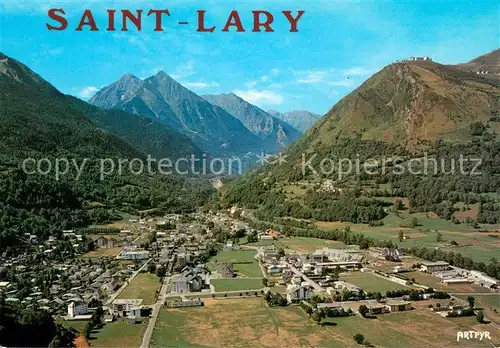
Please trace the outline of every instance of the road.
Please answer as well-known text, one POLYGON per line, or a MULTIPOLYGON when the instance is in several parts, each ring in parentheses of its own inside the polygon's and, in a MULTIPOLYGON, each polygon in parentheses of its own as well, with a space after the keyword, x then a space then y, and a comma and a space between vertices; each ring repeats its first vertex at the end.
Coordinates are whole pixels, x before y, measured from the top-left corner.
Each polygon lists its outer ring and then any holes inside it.
POLYGON ((152 314, 145 332, 143 338, 140 348, 149 348, 153 332, 159 313, 164 304, 167 298, 166 294, 167 292, 169 282, 171 278, 166 276, 163 281, 157 300, 152 309, 152 314))
POLYGON ((325 291, 324 290, 321 286, 309 278, 303 273, 296 269, 293 265, 289 264, 289 267, 291 271, 297 275, 301 276, 307 283, 314 287, 316 291, 321 292, 325 291))

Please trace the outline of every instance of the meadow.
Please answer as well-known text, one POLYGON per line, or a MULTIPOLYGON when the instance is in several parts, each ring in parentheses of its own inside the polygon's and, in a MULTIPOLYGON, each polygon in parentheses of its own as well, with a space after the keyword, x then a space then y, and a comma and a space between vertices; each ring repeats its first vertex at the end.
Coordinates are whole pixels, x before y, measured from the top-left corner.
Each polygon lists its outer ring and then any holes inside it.
POLYGON ((218 266, 225 263, 232 264, 237 275, 242 277, 255 278, 262 278, 263 276, 258 262, 255 258, 256 252, 255 250, 235 250, 233 251, 223 251, 219 252, 216 256, 212 257, 207 264, 207 266, 212 272, 217 270, 218 266))
POLYGON ((150 305, 155 303, 156 299, 156 292, 160 286, 160 281, 158 277, 154 274, 146 273, 141 273, 136 276, 128 286, 122 291, 118 297, 120 299, 143 299, 143 305, 150 305))
POLYGON ((140 323, 132 324, 123 319, 120 319, 113 322, 105 324, 101 329, 93 331, 89 341, 92 347, 100 347, 104 348, 113 347, 140 347, 142 340, 142 336, 146 328, 147 319, 140 323))
POLYGON ((341 274, 340 279, 341 280, 354 284, 361 288, 367 292, 378 292, 385 293, 386 291, 390 291, 408 288, 407 286, 397 283, 373 274, 368 272, 359 272, 357 273, 341 274))
MULTIPOLYGON (((152 347, 327 347, 360 347, 353 339, 353 335, 360 333, 376 347, 398 348, 413 347, 491 347, 491 342, 456 342, 456 332, 460 330, 480 329, 480 324, 473 318, 462 318, 456 321, 444 318, 426 309, 419 309, 405 312, 382 315, 375 319, 367 319, 357 316, 327 319, 322 326, 315 323, 297 306, 281 307, 267 307, 262 298, 246 299, 206 299, 204 307, 176 309, 162 309, 155 327, 152 342, 152 347)), ((497 341, 500 337, 493 335, 497 341)))

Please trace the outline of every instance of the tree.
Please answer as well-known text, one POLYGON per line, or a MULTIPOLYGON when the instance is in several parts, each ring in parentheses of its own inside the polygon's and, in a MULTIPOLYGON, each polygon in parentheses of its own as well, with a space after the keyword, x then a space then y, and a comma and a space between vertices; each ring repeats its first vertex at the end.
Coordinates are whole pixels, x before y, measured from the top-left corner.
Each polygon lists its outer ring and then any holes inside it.
POLYGON ((401 229, 398 233, 398 237, 400 242, 402 242, 404 238, 404 234, 402 230, 401 229))
POLYGON ((353 336, 354 340, 359 344, 363 344, 364 340, 364 336, 362 334, 358 333, 357 334, 353 336))
POLYGON ((156 275, 160 278, 164 277, 166 274, 166 268, 163 266, 159 266, 156 270, 156 275))
POLYGON ((324 311, 320 310, 317 310, 313 312, 311 316, 314 321, 318 324, 320 324, 323 318, 326 316, 324 311))
POLYGON ((438 232, 436 237, 436 241, 439 242, 443 242, 443 238, 441 233, 439 232, 438 232))
POLYGON ((155 264, 151 262, 151 263, 148 264, 147 269, 149 273, 155 273, 156 269, 156 265, 155 264))
POLYGON ((476 299, 472 296, 468 296, 467 299, 470 308, 474 308, 475 300, 476 299))
POLYGON ((365 317, 368 312, 368 307, 365 305, 363 304, 359 306, 358 310, 360 314, 364 317, 365 317))
POLYGON ((413 217, 411 221, 411 225, 409 225, 413 228, 417 227, 418 225, 418 219, 415 217, 413 217))
POLYGON ((76 337, 76 330, 72 328, 67 328, 61 325, 62 324, 57 324, 56 327, 56 334, 53 339, 49 345, 49 348, 70 347, 75 347, 74 341, 76 337))
POLYGON ((484 321, 484 315, 482 311, 480 311, 478 312, 476 317, 478 322, 481 323, 485 322, 484 321))
POLYGON ((269 286, 268 285, 268 279, 264 277, 263 279, 262 277, 262 285, 265 287, 269 286))

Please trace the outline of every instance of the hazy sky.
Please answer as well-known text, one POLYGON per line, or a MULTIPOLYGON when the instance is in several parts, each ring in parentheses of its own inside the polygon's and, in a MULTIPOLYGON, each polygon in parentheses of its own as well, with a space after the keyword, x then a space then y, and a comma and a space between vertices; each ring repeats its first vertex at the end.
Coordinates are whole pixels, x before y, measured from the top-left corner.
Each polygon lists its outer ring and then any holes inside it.
MULTIPOLYGON (((26 64, 62 91, 86 99, 99 89, 128 73, 144 78, 163 70, 187 87, 200 94, 233 92, 265 109, 271 108, 281 111, 305 109, 322 114, 376 71, 396 60, 410 56, 431 56, 435 61, 447 64, 465 62, 499 47, 500 15, 499 1, 393 1, 243 1, 231 0, 209 1, 136 1, 132 2, 80 1, 63 1, 3 0, 1 6, 2 34, 1 51, 26 64), (107 9, 129 10, 170 9, 171 16, 164 19, 164 32, 153 32, 154 20, 150 17, 143 18, 143 32, 137 32, 132 25, 129 32, 107 32, 107 9), (275 14, 274 33, 252 33, 252 10, 267 10, 275 14), (47 31, 46 23, 57 24, 46 15, 49 8, 64 8, 69 24, 65 31, 47 31), (239 11, 246 33, 220 32, 232 9, 239 11), (91 33, 86 26, 83 32, 75 31, 85 8, 93 11, 99 31, 91 33), (288 24, 281 10, 306 11, 298 23, 299 32, 290 34, 288 24), (206 25, 216 25, 215 33, 197 33, 197 10, 206 10, 206 25), (179 25, 177 21, 188 21, 189 25, 179 25)), ((116 25, 119 30, 121 18, 117 18, 116 25)))

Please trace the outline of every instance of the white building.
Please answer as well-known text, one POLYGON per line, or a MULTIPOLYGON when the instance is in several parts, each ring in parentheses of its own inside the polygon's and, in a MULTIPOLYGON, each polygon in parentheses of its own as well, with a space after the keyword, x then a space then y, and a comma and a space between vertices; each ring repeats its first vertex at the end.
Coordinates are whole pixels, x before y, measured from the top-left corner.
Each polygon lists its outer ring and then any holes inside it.
POLYGON ((500 282, 497 279, 490 277, 484 273, 479 271, 471 270, 470 273, 470 277, 474 282, 475 283, 482 285, 481 286, 489 288, 493 285, 497 285, 498 286, 500 282))
POLYGON ((436 261, 436 262, 424 260, 421 264, 421 270, 428 273, 433 273, 437 271, 442 271, 446 270, 450 267, 448 263, 443 261, 436 261))
POLYGON ((88 304, 83 302, 77 303, 73 301, 68 305, 67 311, 68 313, 68 317, 73 318, 76 316, 84 315, 88 314, 88 304))
POLYGON ((288 302, 297 301, 306 300, 310 299, 313 295, 312 287, 308 285, 303 284, 301 285, 294 285, 290 284, 287 288, 286 293, 288 302))

